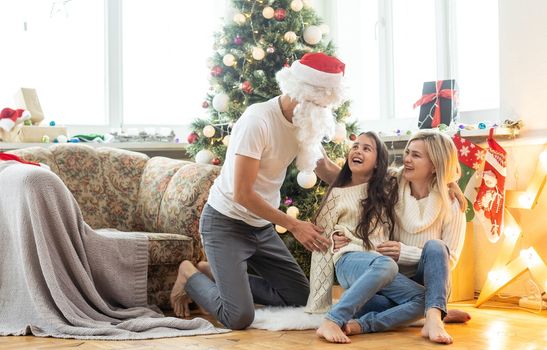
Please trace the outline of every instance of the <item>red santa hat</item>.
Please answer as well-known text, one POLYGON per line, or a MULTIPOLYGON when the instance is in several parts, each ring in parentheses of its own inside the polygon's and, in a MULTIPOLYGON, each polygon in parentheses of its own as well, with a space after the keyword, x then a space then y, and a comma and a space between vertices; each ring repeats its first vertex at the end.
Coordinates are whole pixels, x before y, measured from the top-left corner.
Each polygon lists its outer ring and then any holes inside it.
POLYGON ((301 81, 311 85, 329 88, 330 87, 336 87, 340 85, 345 71, 345 64, 338 59, 334 57, 319 52, 317 53, 306 53, 301 59, 294 62, 293 63, 290 68, 293 74, 301 80, 301 81))
POLYGON ((4 129, 7 132, 11 131, 15 125, 23 122, 31 118, 31 116, 29 112, 23 109, 16 109, 16 110, 9 108, 4 108, 0 113, 0 128, 4 129))
POLYGON ((323 53, 306 53, 300 60, 294 61, 290 67, 285 67, 276 74, 276 78, 282 92, 299 101, 308 101, 322 106, 335 105, 342 101, 343 89, 342 83, 345 69, 345 64, 335 57, 327 55, 323 53))

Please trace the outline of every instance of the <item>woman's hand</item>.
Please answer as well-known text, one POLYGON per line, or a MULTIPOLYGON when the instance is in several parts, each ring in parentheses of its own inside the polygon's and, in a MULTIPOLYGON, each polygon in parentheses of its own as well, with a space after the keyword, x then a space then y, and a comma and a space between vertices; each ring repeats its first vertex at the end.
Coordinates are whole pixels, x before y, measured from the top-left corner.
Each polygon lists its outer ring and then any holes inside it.
POLYGON ((342 232, 338 231, 337 231, 333 233, 332 238, 332 239, 334 243, 333 247, 333 251, 335 252, 349 244, 350 240, 350 239, 345 236, 342 232))
POLYGON ((393 260, 398 261, 398 260, 400 256, 401 247, 400 242, 394 241, 386 241, 386 242, 379 244, 376 248, 376 249, 380 254, 393 258, 393 260))

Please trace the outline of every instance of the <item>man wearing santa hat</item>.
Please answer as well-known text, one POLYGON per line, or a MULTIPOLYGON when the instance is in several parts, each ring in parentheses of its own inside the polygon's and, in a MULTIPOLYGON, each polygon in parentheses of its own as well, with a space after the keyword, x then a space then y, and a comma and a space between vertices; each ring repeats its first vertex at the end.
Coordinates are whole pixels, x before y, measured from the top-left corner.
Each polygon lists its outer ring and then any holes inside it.
POLYGON ((254 318, 254 303, 277 306, 305 305, 309 292, 309 281, 273 227, 272 223, 287 228, 301 244, 311 251, 325 251, 330 246, 330 241, 321 235, 323 229, 311 223, 296 219, 279 210, 280 190, 288 167, 296 157, 297 169, 311 173, 322 156, 321 141, 334 135, 335 121, 331 108, 342 102, 342 81, 345 65, 337 58, 321 53, 309 53, 275 74, 283 95, 250 106, 234 125, 223 168, 211 188, 208 200, 200 218, 200 232, 210 268, 203 264, 199 270, 188 261, 182 262, 171 296, 171 302, 177 316, 189 316, 188 304, 189 297, 227 327, 233 329, 244 329, 252 323, 254 318), (248 266, 259 276, 247 274, 248 266))

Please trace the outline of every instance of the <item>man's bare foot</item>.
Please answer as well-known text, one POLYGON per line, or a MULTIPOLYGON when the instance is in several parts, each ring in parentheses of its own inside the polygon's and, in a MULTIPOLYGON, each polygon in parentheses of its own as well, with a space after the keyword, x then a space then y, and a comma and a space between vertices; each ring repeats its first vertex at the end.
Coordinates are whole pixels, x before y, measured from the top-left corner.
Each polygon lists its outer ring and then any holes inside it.
POLYGON ((446 332, 444 328, 444 324, 441 319, 441 311, 435 308, 430 308, 426 313, 426 318, 425 323, 421 331, 422 336, 429 339, 434 342, 444 344, 451 344, 453 341, 451 336, 446 332))
POLYGON ((179 266, 177 277, 170 295, 170 302, 177 317, 190 317, 190 312, 189 305, 191 301, 185 290, 185 285, 189 276, 198 271, 197 270, 190 261, 184 260, 179 266))
POLYGON ((320 337, 325 338, 327 341, 337 343, 351 343, 351 340, 347 337, 339 326, 335 323, 327 319, 325 319, 321 325, 316 331, 316 334, 320 337))
POLYGON ((354 335, 357 334, 362 334, 363 332, 361 327, 359 323, 355 320, 350 320, 344 325, 342 329, 344 333, 348 336, 354 335))
POLYGON ((196 266, 199 272, 203 273, 213 281, 214 281, 214 279, 210 265, 207 261, 200 261, 196 266))
POLYGON ((471 315, 468 313, 464 311, 456 309, 452 309, 447 311, 447 314, 443 320, 444 323, 464 323, 470 320, 471 320, 471 315))

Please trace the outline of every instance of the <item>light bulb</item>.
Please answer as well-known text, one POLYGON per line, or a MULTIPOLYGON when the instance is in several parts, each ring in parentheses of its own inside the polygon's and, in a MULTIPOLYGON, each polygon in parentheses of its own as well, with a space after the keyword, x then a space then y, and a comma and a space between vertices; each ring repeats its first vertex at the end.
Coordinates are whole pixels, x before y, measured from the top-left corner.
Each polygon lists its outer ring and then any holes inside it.
POLYGON ((543 150, 545 151, 541 152, 539 158, 541 166, 543 170, 543 171, 547 173, 547 150, 543 150))
POLYGON ((541 259, 537 253, 534 248, 530 247, 526 249, 522 249, 520 252, 520 256, 525 262, 528 267, 536 266, 541 264, 542 260, 541 259))
POLYGON ((504 232, 505 236, 506 236, 513 241, 516 241, 520 235, 521 231, 519 227, 511 226, 507 226, 504 228, 504 232))

